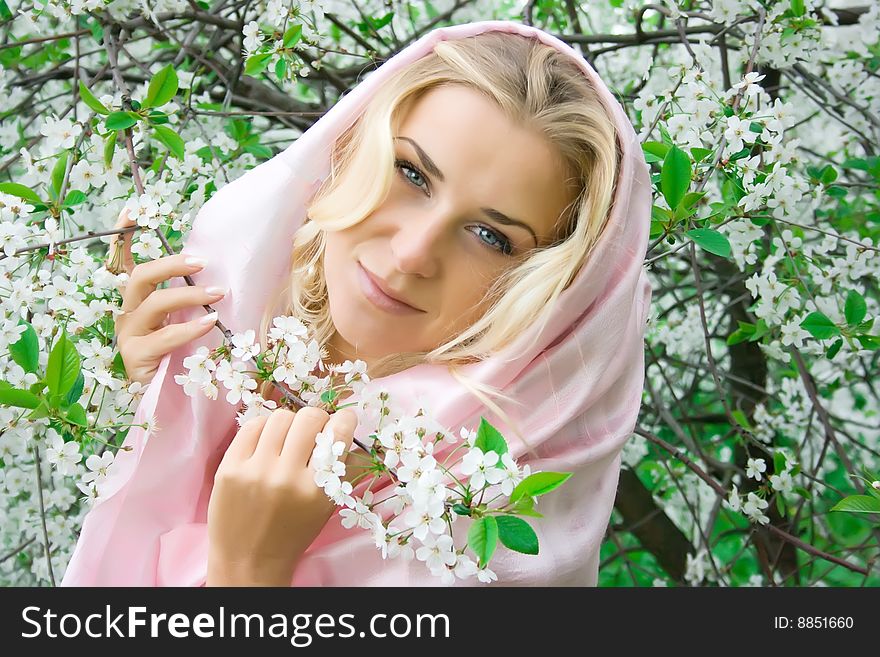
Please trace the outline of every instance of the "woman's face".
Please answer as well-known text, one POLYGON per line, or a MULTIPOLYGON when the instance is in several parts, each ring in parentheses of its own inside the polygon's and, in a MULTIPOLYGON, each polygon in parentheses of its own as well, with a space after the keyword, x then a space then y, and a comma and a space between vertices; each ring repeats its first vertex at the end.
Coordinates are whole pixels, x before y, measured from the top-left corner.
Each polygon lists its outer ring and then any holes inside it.
POLYGON ((327 233, 324 266, 332 319, 337 332, 327 346, 333 363, 358 358, 370 364, 379 357, 407 351, 430 351, 476 322, 489 307, 484 297, 496 277, 520 261, 524 251, 553 242, 559 217, 574 196, 574 188, 566 187, 563 166, 545 139, 510 122, 496 105, 476 91, 458 84, 434 88, 421 97, 406 115, 394 140, 396 162, 393 182, 385 202, 361 222, 347 229, 327 233), (411 306, 390 305, 377 286, 411 306))

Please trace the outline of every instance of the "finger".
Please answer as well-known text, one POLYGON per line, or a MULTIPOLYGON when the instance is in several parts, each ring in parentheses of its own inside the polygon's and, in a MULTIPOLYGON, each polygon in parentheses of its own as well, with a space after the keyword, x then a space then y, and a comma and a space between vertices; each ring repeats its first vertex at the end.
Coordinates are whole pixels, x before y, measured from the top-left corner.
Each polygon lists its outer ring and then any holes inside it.
MULTIPOLYGON (((159 289, 150 294, 137 308, 126 314, 124 331, 131 336, 146 335, 165 325, 169 314, 178 310, 195 306, 209 305, 223 298, 225 290, 216 289, 211 293, 207 292, 213 288, 186 285, 188 286, 159 289)), ((200 313, 198 319, 204 316, 200 313)))
POLYGON ((187 322, 169 324, 151 333, 144 335, 134 335, 126 334, 125 341, 125 349, 131 353, 137 354, 140 360, 147 362, 154 362, 175 349, 210 332, 215 326, 217 319, 217 313, 212 313, 187 322))
POLYGON ((297 411, 281 451, 280 456, 284 463, 284 467, 292 471, 305 466, 314 447, 317 434, 323 430, 331 417, 325 410, 317 407, 306 406, 297 411))
MULTIPOLYGON (((356 428, 358 420, 356 413, 350 409, 341 409, 333 414, 324 427, 324 431, 332 431, 333 435, 333 443, 340 441, 344 443, 345 447, 340 459, 345 463, 347 458, 347 452, 350 448, 353 441, 354 432, 356 428)), ((311 456, 315 446, 314 442, 310 447, 306 459, 307 466, 311 467, 311 456)))
POLYGON ((186 254, 174 254, 136 265, 124 289, 122 309, 127 313, 134 310, 153 292, 159 284, 173 277, 186 275, 194 273, 204 268, 206 261, 186 254), (186 263, 189 258, 192 264, 186 263))
POLYGON ((220 465, 222 466, 224 462, 241 462, 251 457, 258 443, 261 433, 265 426, 269 418, 265 415, 261 415, 247 421, 239 430, 231 442, 224 455, 220 465))
MULTIPOLYGON (((123 272, 130 274, 135 267, 131 251, 133 232, 123 234, 121 242, 119 234, 112 235, 109 241, 108 254, 106 262, 107 270, 117 274, 123 272)), ((113 229, 119 229, 133 226, 137 223, 130 218, 128 208, 123 208, 119 215, 116 223, 113 229)))
POLYGON ((253 458, 269 461, 277 457, 285 441, 289 429, 295 418, 294 412, 285 408, 275 409, 270 415, 269 419, 261 434, 259 442, 253 454, 253 458))

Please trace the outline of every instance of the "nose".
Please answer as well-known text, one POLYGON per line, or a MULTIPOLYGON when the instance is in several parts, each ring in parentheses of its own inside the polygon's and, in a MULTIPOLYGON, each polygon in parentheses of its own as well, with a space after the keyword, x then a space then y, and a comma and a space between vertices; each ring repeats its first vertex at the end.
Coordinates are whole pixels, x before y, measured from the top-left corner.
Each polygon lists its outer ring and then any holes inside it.
POLYGON ((395 266, 403 273, 429 278, 437 275, 442 257, 443 242, 448 229, 449 217, 438 212, 431 214, 410 215, 401 219, 391 239, 390 244, 395 266))

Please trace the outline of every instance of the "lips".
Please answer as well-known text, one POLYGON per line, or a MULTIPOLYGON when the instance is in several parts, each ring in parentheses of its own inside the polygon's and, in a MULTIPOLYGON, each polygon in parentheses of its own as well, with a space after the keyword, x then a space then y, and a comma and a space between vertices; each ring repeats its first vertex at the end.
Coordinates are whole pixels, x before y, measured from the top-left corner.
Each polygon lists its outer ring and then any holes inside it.
POLYGON ((373 274, 358 262, 359 277, 364 294, 372 303, 381 309, 397 314, 408 314, 425 312, 408 303, 408 302, 399 295, 393 292, 382 279, 373 274))

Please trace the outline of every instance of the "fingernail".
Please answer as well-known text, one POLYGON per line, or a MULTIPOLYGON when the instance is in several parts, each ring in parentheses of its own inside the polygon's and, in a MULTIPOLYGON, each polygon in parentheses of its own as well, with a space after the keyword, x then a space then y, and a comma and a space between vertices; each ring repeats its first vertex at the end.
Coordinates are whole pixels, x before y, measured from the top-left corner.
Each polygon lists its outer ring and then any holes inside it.
POLYGON ((185 259, 185 264, 189 266, 194 266, 203 267, 207 265, 207 260, 197 257, 190 256, 185 259))
POLYGON ((350 409, 345 409, 342 411, 337 411, 339 417, 338 422, 340 423, 341 427, 348 431, 352 431, 358 425, 358 417, 356 413, 350 409))
POLYGON ((212 324, 217 320, 218 316, 218 312, 215 311, 201 318, 199 321, 200 324, 212 324))
POLYGON ((228 289, 222 287, 213 286, 205 288, 205 291, 208 295, 213 296, 223 296, 227 293, 228 289))

